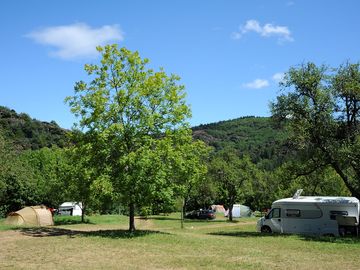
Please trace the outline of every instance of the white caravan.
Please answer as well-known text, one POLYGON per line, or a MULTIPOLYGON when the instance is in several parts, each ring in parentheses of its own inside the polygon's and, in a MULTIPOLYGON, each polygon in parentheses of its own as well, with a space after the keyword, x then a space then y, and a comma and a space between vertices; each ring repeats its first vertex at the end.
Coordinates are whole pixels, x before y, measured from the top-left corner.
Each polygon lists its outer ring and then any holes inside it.
POLYGON ((82 203, 80 202, 65 202, 59 206, 58 213, 59 215, 76 216, 81 216, 82 214, 82 203))
POLYGON ((328 197, 306 196, 299 196, 302 190, 298 190, 295 194, 293 198, 288 198, 275 201, 272 205, 272 208, 265 217, 260 218, 257 223, 257 230, 261 232, 288 233, 316 235, 327 235, 336 236, 348 234, 358 234, 359 222, 359 216, 360 208, 358 199, 354 197, 328 197))

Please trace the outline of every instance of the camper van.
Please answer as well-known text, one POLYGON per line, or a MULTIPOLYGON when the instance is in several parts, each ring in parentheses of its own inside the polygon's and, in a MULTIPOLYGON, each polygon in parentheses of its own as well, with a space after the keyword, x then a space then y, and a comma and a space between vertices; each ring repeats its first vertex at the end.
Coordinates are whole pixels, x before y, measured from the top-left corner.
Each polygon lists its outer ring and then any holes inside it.
POLYGON ((306 196, 299 196, 302 190, 298 190, 292 198, 281 199, 273 202, 271 210, 263 217, 258 220, 257 225, 257 231, 265 233, 280 233, 316 235, 341 236, 348 234, 353 234, 358 235, 360 207, 358 198, 352 197, 328 197, 306 196))

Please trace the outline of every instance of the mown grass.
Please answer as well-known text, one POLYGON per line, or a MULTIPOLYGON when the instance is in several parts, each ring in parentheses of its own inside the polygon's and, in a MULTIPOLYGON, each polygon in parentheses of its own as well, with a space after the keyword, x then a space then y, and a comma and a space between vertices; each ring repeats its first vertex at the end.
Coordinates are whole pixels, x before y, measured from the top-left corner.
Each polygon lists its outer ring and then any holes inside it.
POLYGON ((136 221, 138 232, 132 233, 127 232, 128 220, 125 216, 94 216, 88 217, 88 223, 80 225, 78 217, 55 217, 56 226, 43 228, 7 228, 0 224, 0 228, 6 228, 0 232, 0 269, 359 269, 360 259, 360 242, 355 238, 314 238, 292 235, 263 235, 256 232, 255 227, 256 218, 239 219, 234 222, 228 222, 222 218, 212 221, 201 221, 187 220, 183 230, 177 213, 167 216, 152 216, 145 219, 139 217, 136 221))
POLYGON ((15 229, 17 228, 16 226, 4 224, 4 220, 6 219, 0 219, 0 231, 11 230, 11 229, 15 229))

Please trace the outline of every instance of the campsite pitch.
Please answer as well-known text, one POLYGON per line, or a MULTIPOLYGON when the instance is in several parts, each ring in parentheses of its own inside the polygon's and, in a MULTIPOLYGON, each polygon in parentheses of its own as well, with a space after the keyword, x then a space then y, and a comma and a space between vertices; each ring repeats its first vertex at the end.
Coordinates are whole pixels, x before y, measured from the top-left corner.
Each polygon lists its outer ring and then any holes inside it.
POLYGON ((91 216, 86 224, 81 224, 78 218, 61 217, 55 220, 55 226, 47 227, 14 227, 3 225, 3 220, 0 221, 0 269, 183 269, 357 269, 360 262, 360 240, 352 238, 307 238, 302 236, 264 235, 255 232, 256 218, 244 218, 232 223, 227 222, 223 219, 210 221, 186 221, 185 228, 181 230, 179 216, 174 214, 169 216, 153 216, 146 219, 137 218, 136 222, 138 231, 132 234, 127 232, 127 217, 121 216, 91 216))

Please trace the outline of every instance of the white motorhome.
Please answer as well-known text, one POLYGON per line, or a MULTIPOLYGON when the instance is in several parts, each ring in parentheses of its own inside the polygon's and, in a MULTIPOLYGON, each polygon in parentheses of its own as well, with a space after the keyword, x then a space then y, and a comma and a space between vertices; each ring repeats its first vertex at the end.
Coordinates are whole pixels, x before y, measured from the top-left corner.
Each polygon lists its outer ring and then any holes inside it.
POLYGON ((260 218, 257 224, 257 230, 261 232, 288 233, 316 235, 329 235, 336 236, 348 234, 358 234, 360 208, 358 199, 354 197, 328 197, 306 196, 299 196, 302 190, 298 190, 292 198, 281 199, 273 202, 271 209, 265 217, 260 218))

